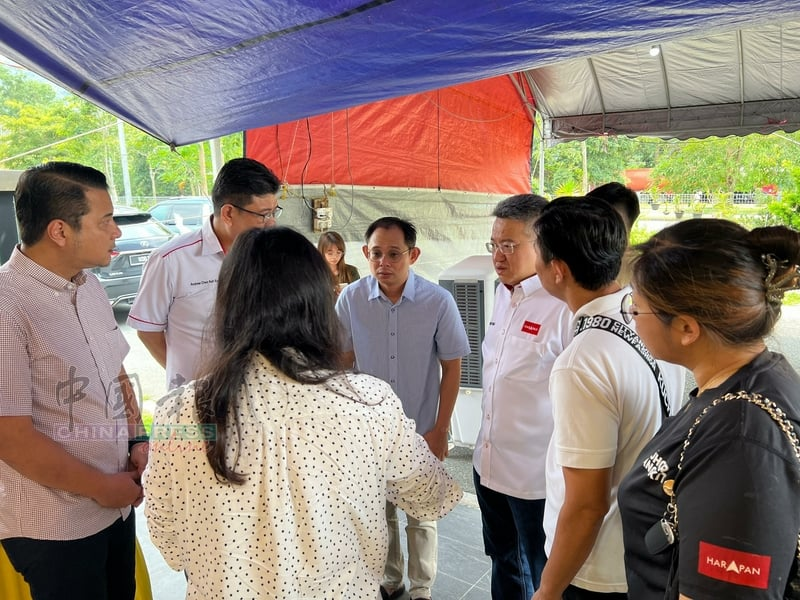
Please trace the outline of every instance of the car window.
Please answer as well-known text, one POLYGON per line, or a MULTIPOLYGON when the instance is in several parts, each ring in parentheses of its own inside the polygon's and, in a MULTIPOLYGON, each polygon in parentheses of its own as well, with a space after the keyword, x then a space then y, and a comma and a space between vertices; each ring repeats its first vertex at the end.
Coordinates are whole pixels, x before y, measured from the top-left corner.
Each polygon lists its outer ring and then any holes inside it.
POLYGON ((175 213, 179 215, 185 219, 189 218, 192 219, 201 219, 203 215, 202 212, 202 204, 188 204, 184 205, 175 206, 174 209, 175 213))
POLYGON ((159 220, 166 220, 170 216, 171 210, 170 206, 163 205, 154 207, 149 211, 151 216, 159 220))
POLYGON ((159 224, 150 222, 142 222, 144 223, 131 224, 127 224, 120 227, 122 234, 122 239, 137 239, 168 236, 169 232, 164 230, 159 224))

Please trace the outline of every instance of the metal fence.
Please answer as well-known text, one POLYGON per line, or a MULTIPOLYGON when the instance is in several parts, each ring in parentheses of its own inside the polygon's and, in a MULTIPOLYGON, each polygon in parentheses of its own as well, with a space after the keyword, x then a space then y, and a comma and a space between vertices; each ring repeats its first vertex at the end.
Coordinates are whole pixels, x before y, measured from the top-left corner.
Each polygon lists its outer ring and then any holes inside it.
POLYGON ((638 192, 640 203, 653 205, 664 204, 681 205, 687 207, 696 204, 703 204, 712 205, 729 202, 736 205, 764 205, 777 198, 763 192, 744 192, 737 191, 726 193, 710 193, 700 192, 685 194, 662 193, 652 194, 648 192, 638 192))

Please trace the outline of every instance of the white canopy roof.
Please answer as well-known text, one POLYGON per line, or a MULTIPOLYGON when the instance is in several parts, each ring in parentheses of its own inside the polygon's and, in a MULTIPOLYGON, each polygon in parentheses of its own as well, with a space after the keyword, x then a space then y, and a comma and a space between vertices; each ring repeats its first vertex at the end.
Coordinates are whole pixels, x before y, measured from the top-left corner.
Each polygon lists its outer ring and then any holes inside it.
POLYGON ((755 132, 768 133, 777 129, 792 131, 800 128, 800 20, 730 30, 705 36, 681 38, 654 44, 646 44, 580 58, 526 71, 525 75, 533 91, 538 110, 547 117, 546 136, 564 139, 576 139, 605 134, 647 135, 684 138, 712 135, 744 135, 755 132))

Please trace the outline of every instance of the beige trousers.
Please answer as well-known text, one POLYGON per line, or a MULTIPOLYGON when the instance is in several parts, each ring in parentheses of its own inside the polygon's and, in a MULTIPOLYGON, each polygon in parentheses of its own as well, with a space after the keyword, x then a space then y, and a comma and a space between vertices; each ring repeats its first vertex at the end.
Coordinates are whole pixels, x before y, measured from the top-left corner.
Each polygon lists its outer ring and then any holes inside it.
MULTIPOLYGON (((406 529, 408 560, 408 577, 410 585, 409 592, 411 599, 431 597, 431 589, 436 576, 437 568, 438 537, 436 521, 419 521, 406 513, 407 524, 406 529)), ((389 547, 382 585, 388 589, 395 589, 403 583, 404 569, 404 558, 402 550, 397 509, 393 504, 386 502, 386 514, 389 533, 389 547)))

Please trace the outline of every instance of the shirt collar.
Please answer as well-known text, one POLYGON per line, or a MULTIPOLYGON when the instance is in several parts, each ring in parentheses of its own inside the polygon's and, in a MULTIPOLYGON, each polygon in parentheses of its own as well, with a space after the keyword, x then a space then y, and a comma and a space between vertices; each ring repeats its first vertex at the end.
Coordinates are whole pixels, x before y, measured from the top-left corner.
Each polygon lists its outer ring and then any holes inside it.
POLYGON ((43 284, 55 290, 59 291, 72 288, 84 284, 87 278, 86 272, 82 270, 70 281, 53 272, 34 261, 24 254, 18 245, 14 247, 11 257, 8 262, 10 268, 43 284))
POLYGON ((622 297, 631 290, 628 288, 622 288, 621 290, 594 299, 585 304, 577 310, 574 316, 575 319, 587 315, 597 315, 602 314, 614 316, 618 320, 622 320, 619 311, 622 297))
MULTIPOLYGON (((515 286, 512 290, 508 290, 512 296, 516 293, 522 293, 523 297, 527 297, 532 295, 542 289, 541 281, 537 274, 534 275, 523 280, 515 286)), ((508 288, 501 283, 504 287, 508 288)))
POLYGON ((220 242, 216 234, 213 229, 212 224, 213 214, 204 220, 201 230, 202 248, 201 252, 203 256, 220 253, 224 253, 220 242))
MULTIPOLYGON (((409 274, 402 293, 401 298, 413 302, 415 299, 415 275, 413 270, 409 269, 409 274)), ((370 288, 368 300, 372 300, 383 298, 389 301, 389 299, 381 291, 377 279, 371 274, 369 284, 370 288)))

